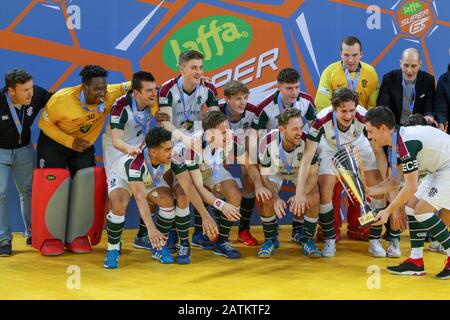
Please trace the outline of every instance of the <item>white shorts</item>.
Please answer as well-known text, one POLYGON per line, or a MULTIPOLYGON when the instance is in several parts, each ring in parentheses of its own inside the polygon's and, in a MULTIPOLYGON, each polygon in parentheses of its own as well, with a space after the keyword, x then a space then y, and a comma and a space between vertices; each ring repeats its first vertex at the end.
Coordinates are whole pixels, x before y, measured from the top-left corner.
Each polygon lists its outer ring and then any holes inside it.
MULTIPOLYGON (((378 170, 377 161, 372 149, 368 140, 364 135, 355 141, 354 145, 359 154, 361 158, 363 163, 364 171, 378 170)), ((323 138, 320 142, 318 147, 320 164, 319 165, 319 171, 318 175, 335 175, 332 165, 331 161, 332 157, 336 154, 337 150, 329 145, 323 138)))
POLYGON ((421 199, 427 202, 431 205, 437 210, 444 208, 446 209, 450 209, 450 171, 443 171, 427 174, 425 177, 420 183, 418 189, 415 194, 415 198, 421 199))
POLYGON ((274 183, 276 183, 275 184, 277 188, 277 193, 280 192, 284 180, 291 181, 296 187, 297 185, 298 180, 298 176, 296 173, 295 175, 289 176, 274 175, 270 175, 268 178, 268 180, 274 183))
POLYGON ((239 188, 242 188, 242 184, 239 178, 234 178, 229 171, 228 171, 222 166, 219 167, 218 177, 219 178, 215 179, 212 174, 212 169, 201 171, 203 179, 204 186, 208 188, 210 190, 214 190, 214 186, 219 183, 229 180, 233 180, 237 183, 239 188))
MULTIPOLYGON (((110 172, 110 173, 107 178, 108 180, 108 195, 110 195, 113 190, 120 188, 127 190, 131 198, 132 194, 133 195, 128 183, 127 179, 126 179, 120 175, 119 175, 114 172, 110 172)), ((163 179, 159 182, 158 188, 160 188, 164 187, 169 188, 169 186, 166 181, 163 179)), ((146 186, 146 195, 147 195, 151 192, 156 189, 154 185, 150 185, 152 186, 146 186)))

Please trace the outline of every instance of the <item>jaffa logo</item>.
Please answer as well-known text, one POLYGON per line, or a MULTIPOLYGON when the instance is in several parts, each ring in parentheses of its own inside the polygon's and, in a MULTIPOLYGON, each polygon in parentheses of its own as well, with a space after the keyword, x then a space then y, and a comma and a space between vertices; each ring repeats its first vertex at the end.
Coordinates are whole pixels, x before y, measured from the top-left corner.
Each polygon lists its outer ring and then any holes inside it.
POLYGON ((176 71, 178 70, 178 57, 181 52, 188 50, 196 50, 202 52, 204 56, 204 71, 212 70, 225 65, 241 55, 249 47, 252 37, 252 30, 250 25, 245 21, 236 17, 224 15, 222 16, 213 16, 194 21, 178 30, 168 39, 163 48, 163 60, 168 67, 176 71))
POLYGON ((408 1, 398 8, 397 15, 401 32, 414 36, 419 37, 423 35, 433 24, 433 18, 430 5, 429 3, 422 1, 408 1))

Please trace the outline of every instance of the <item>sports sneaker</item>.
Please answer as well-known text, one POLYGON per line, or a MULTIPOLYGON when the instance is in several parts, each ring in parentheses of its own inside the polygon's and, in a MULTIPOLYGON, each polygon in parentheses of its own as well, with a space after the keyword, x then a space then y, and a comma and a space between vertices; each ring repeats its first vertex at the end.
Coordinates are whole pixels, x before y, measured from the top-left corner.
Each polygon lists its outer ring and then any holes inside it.
POLYGON ((135 237, 133 244, 133 247, 139 249, 152 250, 152 246, 150 241, 147 234, 146 236, 139 237, 135 237))
POLYGON ((118 261, 120 253, 119 250, 108 250, 105 255, 104 262, 104 268, 109 269, 113 269, 118 268, 118 261))
POLYGON ((233 259, 237 259, 241 257, 241 253, 237 250, 233 248, 229 242, 226 241, 222 243, 216 243, 213 253, 217 255, 223 256, 227 258, 233 259))
POLYGON ((201 232, 197 232, 192 235, 192 246, 202 248, 200 249, 209 250, 213 250, 215 246, 215 244, 208 239, 208 237, 201 232))
POLYGON ((7 239, 0 241, 0 256, 5 257, 11 256, 12 254, 11 240, 7 239))
POLYGON ((381 239, 378 239, 374 240, 370 240, 369 243, 369 250, 368 248, 369 255, 373 256, 374 257, 386 257, 386 252, 381 243, 381 239))
POLYGON ((246 230, 242 230, 242 231, 238 233, 238 241, 242 242, 244 245, 249 246, 255 246, 257 245, 257 241, 253 236, 248 229, 246 230))
POLYGON ((27 236, 26 242, 26 246, 27 246, 31 247, 32 245, 32 238, 30 235, 28 238, 27 236))
POLYGON ((401 257, 400 240, 399 238, 391 237, 389 243, 389 245, 386 251, 387 257, 393 258, 397 258, 401 257))
POLYGON ((61 240, 57 239, 48 239, 50 240, 45 240, 43 244, 41 246, 40 251, 41 255, 46 256, 53 256, 60 255, 64 254, 64 247, 61 240))
POLYGON ((303 244, 303 253, 309 257, 312 258, 320 258, 322 255, 321 251, 317 248, 313 240, 309 238, 307 242, 303 244))
POLYGON ((333 257, 336 255, 336 243, 335 239, 325 239, 324 242, 324 246, 322 250, 322 257, 328 257, 326 258, 333 257))
POLYGON ((176 230, 171 230, 168 234, 168 238, 166 244, 166 246, 169 252, 171 253, 175 253, 177 250, 178 239, 178 235, 176 230))
POLYGON ((178 245, 178 254, 176 258, 176 263, 179 264, 188 264, 191 262, 190 257, 190 248, 189 243, 184 243, 180 245, 178 245))
POLYGON ((174 263, 174 259, 170 254, 165 245, 161 250, 159 250, 153 249, 152 258, 159 261, 163 264, 172 264, 174 263))
POLYGON ((445 262, 445 266, 443 270, 439 273, 436 276, 436 278, 441 280, 450 279, 450 257, 448 257, 445 262))
POLYGON ((300 228, 294 231, 294 229, 291 234, 291 241, 300 244, 302 244, 302 241, 301 241, 304 235, 304 229, 302 228, 300 228))
POLYGON ((92 252, 92 248, 89 241, 88 237, 84 236, 80 237, 78 237, 74 239, 71 243, 66 244, 67 249, 73 253, 80 253, 78 254, 86 253, 90 253, 92 252))
POLYGON ((279 248, 280 243, 279 242, 278 235, 279 237, 279 227, 277 230, 276 228, 272 241, 275 249, 279 248))
POLYGON ((407 259, 397 266, 387 267, 387 271, 393 274, 400 275, 414 275, 421 276, 426 275, 424 268, 423 258, 417 259, 407 258, 409 259, 407 259))
POLYGON ((258 250, 257 257, 260 258, 269 258, 273 255, 275 248, 272 240, 266 240, 263 244, 259 251, 258 250))
POLYGON ((438 252, 442 254, 447 255, 444 248, 443 247, 439 242, 434 240, 435 241, 431 241, 429 245, 429 251, 436 252, 438 252))

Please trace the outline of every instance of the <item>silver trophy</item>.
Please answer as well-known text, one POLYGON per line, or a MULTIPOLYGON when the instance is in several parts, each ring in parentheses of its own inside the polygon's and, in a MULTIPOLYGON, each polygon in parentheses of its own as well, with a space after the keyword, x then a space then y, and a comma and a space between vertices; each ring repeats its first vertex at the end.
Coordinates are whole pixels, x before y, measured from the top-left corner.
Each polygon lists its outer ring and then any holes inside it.
POLYGON ((366 199, 366 195, 363 181, 360 176, 360 167, 358 164, 358 158, 352 147, 345 146, 334 155, 332 159, 332 164, 338 178, 338 179, 343 186, 349 196, 350 201, 354 202, 356 200, 360 207, 361 211, 361 215, 358 219, 361 226, 369 225, 375 221, 376 211, 371 208, 366 199), (349 189, 352 194, 348 194, 349 189))

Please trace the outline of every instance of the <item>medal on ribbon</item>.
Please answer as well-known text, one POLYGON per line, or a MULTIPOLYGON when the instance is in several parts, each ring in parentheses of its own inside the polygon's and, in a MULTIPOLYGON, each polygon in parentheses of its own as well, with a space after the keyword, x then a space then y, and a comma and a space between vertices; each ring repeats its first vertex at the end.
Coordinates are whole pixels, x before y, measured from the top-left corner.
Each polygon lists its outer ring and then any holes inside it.
POLYGON ((97 106, 94 110, 90 110, 86 104, 85 96, 83 90, 81 90, 79 97, 80 103, 83 109, 88 112, 93 112, 104 113, 105 107, 105 106, 104 102, 99 103, 97 106))
POLYGON ((351 79, 350 73, 346 65, 344 68, 344 72, 347 80, 347 84, 349 89, 355 92, 356 91, 359 80, 360 74, 360 65, 359 64, 353 81, 351 79))
POLYGON ((152 179, 153 183, 154 189, 151 193, 152 197, 156 198, 158 195, 157 189, 159 186, 164 173, 164 164, 159 164, 159 166, 155 169, 152 164, 151 159, 147 151, 145 149, 147 148, 144 148, 143 153, 144 153, 144 157, 146 161, 149 174, 152 179))
POLYGON ((183 78, 181 75, 177 81, 177 85, 179 92, 181 101, 183 106, 184 114, 185 121, 184 122, 183 121, 181 127, 189 131, 193 126, 193 122, 190 117, 190 114, 194 106, 198 99, 200 91, 200 85, 196 85, 195 93, 194 98, 194 102, 190 104, 187 104, 185 98, 185 94, 183 90, 182 84, 183 78))
POLYGON ((8 91, 6 94, 6 98, 8 106, 9 106, 10 112, 19 135, 18 142, 20 144, 22 143, 22 139, 21 137, 23 129, 23 125, 25 112, 22 106, 22 119, 20 120, 18 116, 9 93, 8 91))

